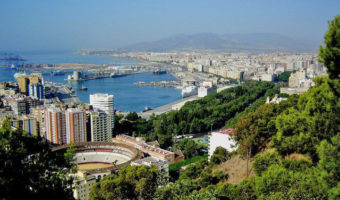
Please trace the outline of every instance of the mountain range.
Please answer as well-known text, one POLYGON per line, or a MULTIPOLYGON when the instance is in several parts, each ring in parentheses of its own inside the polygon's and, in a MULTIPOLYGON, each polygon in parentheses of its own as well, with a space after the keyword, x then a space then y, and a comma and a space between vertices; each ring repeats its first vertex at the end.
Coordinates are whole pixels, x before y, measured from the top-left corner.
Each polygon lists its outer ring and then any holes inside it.
POLYGON ((185 50, 187 51, 194 50, 233 51, 287 51, 316 51, 319 45, 309 41, 298 40, 280 34, 272 33, 261 33, 239 34, 226 34, 204 33, 198 33, 196 34, 180 34, 155 41, 138 43, 122 47, 121 50, 128 51, 148 51, 161 52, 178 51, 185 50))

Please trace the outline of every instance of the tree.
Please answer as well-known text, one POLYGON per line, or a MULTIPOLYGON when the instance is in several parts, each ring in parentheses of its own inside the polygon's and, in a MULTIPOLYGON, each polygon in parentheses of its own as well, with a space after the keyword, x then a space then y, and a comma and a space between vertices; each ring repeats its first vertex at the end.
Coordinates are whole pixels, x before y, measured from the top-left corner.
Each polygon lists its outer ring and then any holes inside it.
POLYGON ((90 194, 90 199, 94 200, 101 199, 105 200, 114 199, 152 199, 158 186, 159 171, 156 166, 129 166, 123 168, 119 170, 118 174, 114 174, 106 176, 103 180, 93 185, 90 194))
POLYGON ((289 78, 292 72, 291 72, 286 71, 282 73, 278 76, 278 80, 282 82, 288 82, 289 80, 289 78))
POLYGON ((130 112, 126 115, 125 119, 129 120, 130 121, 137 121, 135 120, 139 119, 139 117, 137 113, 135 112, 130 112))
POLYGON ((333 20, 329 22, 329 28, 324 37, 325 47, 321 46, 320 45, 319 54, 320 58, 318 59, 327 67, 327 71, 331 79, 339 79, 340 77, 340 24, 340 15, 337 15, 333 20))
POLYGON ((282 160, 279 154, 275 151, 274 152, 270 152, 265 154, 266 155, 257 154, 255 157, 253 164, 253 168, 256 175, 260 175, 264 172, 267 171, 269 166, 275 164, 279 164, 283 161, 282 160))
POLYGON ((6 126, 0 130, 0 199, 22 199, 23 196, 26 199, 73 199, 73 194, 71 189, 72 179, 67 175, 70 171, 68 167, 73 165, 72 163, 68 163, 63 154, 52 152, 51 151, 48 144, 32 136, 26 134, 19 131, 7 129, 6 126))
POLYGON ((318 168, 327 172, 329 177, 328 180, 331 184, 332 182, 334 187, 340 180, 340 135, 333 137, 329 143, 327 140, 323 140, 317 148, 317 152, 320 159, 318 163, 318 168))
POLYGON ((340 131, 340 114, 339 98, 334 91, 331 84, 333 81, 326 77, 320 77, 313 79, 316 85, 300 96, 296 105, 282 112, 276 119, 276 126, 277 132, 273 139, 273 144, 283 156, 284 155, 297 152, 298 153, 307 154, 311 155, 313 159, 316 159, 316 150, 315 146, 319 144, 324 139, 329 140, 340 131))
POLYGON ((186 139, 182 139, 179 143, 175 144, 175 148, 178 149, 180 149, 183 153, 185 157, 186 158, 190 158, 198 155, 199 145, 192 139, 184 138, 186 139))
POLYGON ((75 160, 76 148, 75 148, 73 143, 71 142, 69 145, 69 146, 64 154, 64 158, 65 158, 67 164, 68 164, 67 168, 71 169, 72 174, 77 172, 77 167, 75 160))
POLYGON ((230 155, 228 151, 225 148, 221 147, 217 147, 214 152, 210 159, 210 161, 214 164, 219 164, 225 161, 230 159, 230 155))
POLYGON ((11 123, 9 118, 7 117, 6 116, 1 125, 1 127, 4 131, 5 130, 10 130, 11 128, 11 123))
POLYGON ((240 118, 239 122, 235 126, 235 138, 240 145, 239 149, 240 153, 244 156, 253 156, 264 148, 265 148, 272 136, 276 134, 277 130, 275 125, 275 121, 278 115, 279 115, 285 110, 293 106, 297 103, 297 96, 290 96, 288 100, 284 101, 279 104, 265 104, 259 107, 253 112, 240 118))

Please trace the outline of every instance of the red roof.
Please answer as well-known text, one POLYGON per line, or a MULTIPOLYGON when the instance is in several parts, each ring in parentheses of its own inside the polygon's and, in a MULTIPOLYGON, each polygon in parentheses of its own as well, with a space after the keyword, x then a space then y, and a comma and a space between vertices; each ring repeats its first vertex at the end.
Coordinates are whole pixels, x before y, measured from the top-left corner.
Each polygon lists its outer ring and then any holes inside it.
POLYGON ((234 133, 234 129, 232 128, 228 128, 226 129, 222 129, 218 131, 214 131, 217 133, 231 135, 235 134, 234 133))

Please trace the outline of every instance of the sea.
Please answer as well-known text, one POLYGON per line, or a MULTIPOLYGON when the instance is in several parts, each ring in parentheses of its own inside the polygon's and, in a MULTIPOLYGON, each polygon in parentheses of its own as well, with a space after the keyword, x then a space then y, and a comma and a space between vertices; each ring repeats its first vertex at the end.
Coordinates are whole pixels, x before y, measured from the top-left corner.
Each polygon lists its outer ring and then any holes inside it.
MULTIPOLYGON (((96 93, 104 93, 113 94, 114 96, 115 109, 125 112, 139 112, 145 109, 145 107, 154 108, 173 102, 177 100, 181 99, 181 90, 174 88, 155 87, 145 86, 136 86, 132 83, 140 81, 151 81, 174 80, 176 79, 170 74, 154 75, 151 73, 142 73, 120 77, 100 79, 77 82, 69 82, 64 80, 68 74, 57 76, 52 76, 48 74, 44 75, 44 79, 50 81, 67 84, 74 88, 76 94, 82 102, 89 103, 89 95, 96 93), (79 89, 83 86, 87 87, 88 91, 81 90, 79 89)), ((132 64, 138 64, 140 61, 131 59, 95 56, 84 56, 76 54, 72 51, 55 51, 45 52, 16 52, 16 55, 26 60, 25 63, 42 64, 80 63, 103 65, 107 64, 111 65, 122 66, 132 64)), ((14 76, 12 75, 20 71, 6 67, 0 67, 0 82, 7 81, 15 81, 14 76)), ((0 52, 0 58, 5 54, 0 52)))

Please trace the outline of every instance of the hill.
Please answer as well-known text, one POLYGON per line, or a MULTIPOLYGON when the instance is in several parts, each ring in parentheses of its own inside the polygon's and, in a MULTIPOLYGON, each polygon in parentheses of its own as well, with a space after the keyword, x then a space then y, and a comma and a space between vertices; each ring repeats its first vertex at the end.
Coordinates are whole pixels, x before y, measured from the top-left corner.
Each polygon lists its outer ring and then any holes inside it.
POLYGON ((122 47, 121 49, 125 51, 153 51, 157 52, 180 51, 186 50, 187 51, 199 50, 228 51, 249 51, 253 52, 274 51, 315 51, 319 45, 308 41, 302 41, 279 34, 271 33, 261 33, 239 34, 226 34, 204 33, 198 33, 196 34, 179 34, 155 41, 147 42, 143 42, 122 47))

